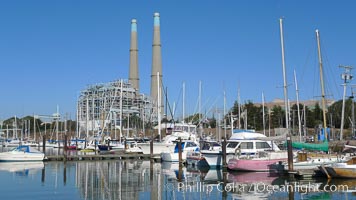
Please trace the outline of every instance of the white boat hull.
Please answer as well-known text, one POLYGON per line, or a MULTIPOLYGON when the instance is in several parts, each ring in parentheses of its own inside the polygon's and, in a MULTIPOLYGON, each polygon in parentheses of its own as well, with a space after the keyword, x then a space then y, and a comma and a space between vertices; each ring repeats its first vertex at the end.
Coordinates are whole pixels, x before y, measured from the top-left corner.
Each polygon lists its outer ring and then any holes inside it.
MULTIPOLYGON (((172 152, 174 150, 175 144, 171 143, 173 144, 156 143, 153 143, 153 154, 160 154, 166 152, 172 152)), ((144 155, 145 154, 150 154, 150 143, 137 143, 137 146, 141 148, 144 155)))
POLYGON ((222 166, 222 154, 218 153, 215 154, 211 153, 207 153, 209 154, 204 153, 203 155, 205 158, 205 159, 211 168, 218 168, 222 166))
POLYGON ((0 162, 5 162, 10 161, 8 162, 19 161, 43 161, 44 159, 44 154, 42 153, 33 153, 15 152, 2 152, 4 153, 0 153, 0 162))
MULTIPOLYGON (((204 157, 206 161, 212 169, 213 168, 218 168, 222 167, 223 163, 222 162, 223 157, 221 152, 208 152, 210 153, 204 152, 204 153, 202 152, 204 157)), ((228 160, 234 157, 234 155, 232 154, 227 154, 226 157, 226 162, 230 161, 228 160)))
POLYGON ((22 161, 43 161, 45 156, 45 154, 35 149, 30 146, 25 146, 21 145, 23 146, 18 146, 18 147, 11 150, 12 151, 4 152, 0 153, 0 162, 10 162, 17 161, 15 162, 22 161))
MULTIPOLYGON (((185 141, 181 143, 182 152, 181 153, 182 158, 182 162, 185 162, 187 157, 187 153, 190 152, 198 152, 199 150, 199 146, 193 141, 185 141)), ((170 151, 161 153, 161 157, 162 161, 171 162, 179 162, 179 155, 178 150, 179 152, 179 146, 178 148, 179 143, 176 143, 173 151, 170 151)))
MULTIPOLYGON (((319 166, 324 165, 326 166, 329 165, 341 162, 346 162, 348 158, 346 157, 342 158, 334 157, 315 157, 317 158, 313 158, 306 161, 293 162, 293 169, 295 170, 308 169, 312 169, 317 170, 319 166)), ((286 164, 285 167, 286 171, 288 168, 288 164, 286 164)))
POLYGON ((143 154, 143 152, 141 148, 137 147, 133 147, 131 148, 125 149, 125 153, 130 154, 143 154))

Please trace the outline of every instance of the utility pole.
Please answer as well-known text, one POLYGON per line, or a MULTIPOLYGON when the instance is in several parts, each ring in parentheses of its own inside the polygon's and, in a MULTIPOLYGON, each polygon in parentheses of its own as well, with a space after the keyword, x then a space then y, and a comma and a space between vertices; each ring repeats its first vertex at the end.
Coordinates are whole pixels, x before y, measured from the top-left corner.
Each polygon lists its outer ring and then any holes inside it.
POLYGON ((345 72, 341 74, 341 78, 343 79, 344 83, 342 84, 344 88, 343 96, 342 111, 341 123, 340 132, 340 140, 343 140, 343 133, 344 121, 345 103, 346 89, 347 83, 348 83, 352 80, 352 76, 351 71, 352 67, 350 66, 339 66, 340 68, 344 68, 345 72))

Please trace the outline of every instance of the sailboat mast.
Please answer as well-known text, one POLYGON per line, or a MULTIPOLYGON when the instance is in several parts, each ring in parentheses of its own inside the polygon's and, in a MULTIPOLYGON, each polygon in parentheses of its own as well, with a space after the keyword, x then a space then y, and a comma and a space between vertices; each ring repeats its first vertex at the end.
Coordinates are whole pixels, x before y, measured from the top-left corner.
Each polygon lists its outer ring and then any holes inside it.
POLYGON ((303 122, 304 126, 303 130, 304 132, 304 137, 306 138, 307 131, 306 122, 306 108, 305 104, 303 104, 303 108, 304 120, 304 124, 303 122))
POLYGON ((294 75, 295 83, 296 93, 297 107, 298 123, 298 127, 300 143, 302 141, 301 130, 301 118, 300 114, 299 99, 299 93, 297 81, 295 69, 294 71, 294 75))
POLYGON ((183 101, 182 103, 183 111, 183 120, 182 120, 184 125, 185 121, 185 82, 183 82, 183 99, 182 97, 183 101))
POLYGON ((123 130, 122 127, 123 111, 123 81, 121 78, 120 83, 120 110, 119 115, 120 121, 119 132, 120 130, 119 141, 121 145, 121 138, 123 134, 122 131, 123 130))
POLYGON ((201 112, 201 99, 202 87, 202 83, 203 82, 199 81, 199 90, 198 105, 198 111, 199 109, 198 114, 199 120, 199 124, 201 124, 201 117, 202 119, 201 112))
POLYGON ((284 91, 284 95, 285 111, 286 129, 289 130, 289 119, 288 114, 289 116, 288 98, 287 87, 285 63, 284 46, 283 29, 283 20, 284 19, 280 18, 280 31, 281 39, 280 37, 281 42, 282 58, 283 77, 284 84, 283 85, 284 91))
POLYGON ((225 118, 226 114, 226 93, 224 89, 224 108, 223 112, 224 126, 224 138, 228 137, 227 136, 226 127, 226 116, 225 118))
POLYGON ((56 139, 58 143, 58 148, 59 146, 59 134, 58 136, 59 132, 59 108, 57 104, 56 122, 56 139))
POLYGON ((199 81, 199 133, 201 138, 203 138, 203 131, 204 133, 202 116, 203 118, 202 109, 202 81, 199 81))
POLYGON ((322 103, 323 121, 323 126, 325 133, 325 140, 328 137, 326 131, 327 126, 326 121, 326 111, 325 94, 324 86, 323 73, 322 58, 321 54, 320 41, 320 36, 318 28, 316 31, 316 35, 318 48, 319 68, 320 72, 320 78, 322 97, 322 103))
POLYGON ((14 138, 18 139, 17 128, 18 128, 17 125, 17 119, 16 114, 14 118, 15 128, 15 134, 13 134, 13 140, 14 138))
POLYGON ((263 113, 262 115, 263 119, 263 134, 266 135, 265 128, 265 103, 264 98, 264 94, 262 91, 262 105, 263 111, 262 109, 263 113))
POLYGON ((35 119, 35 114, 33 114, 33 120, 34 120, 33 124, 34 134, 34 139, 33 137, 34 141, 38 141, 36 139, 36 119, 35 121, 36 117, 35 119))
POLYGON ((240 125, 241 122, 241 118, 240 120, 241 114, 241 108, 240 93, 240 88, 238 88, 238 129, 241 129, 241 123, 240 125))
POLYGON ((157 106, 158 105, 157 109, 158 119, 158 129, 159 141, 161 141, 161 95, 160 78, 160 74, 161 73, 157 72, 157 84, 158 82, 157 87, 158 87, 157 90, 158 97, 157 98, 158 102, 157 106))

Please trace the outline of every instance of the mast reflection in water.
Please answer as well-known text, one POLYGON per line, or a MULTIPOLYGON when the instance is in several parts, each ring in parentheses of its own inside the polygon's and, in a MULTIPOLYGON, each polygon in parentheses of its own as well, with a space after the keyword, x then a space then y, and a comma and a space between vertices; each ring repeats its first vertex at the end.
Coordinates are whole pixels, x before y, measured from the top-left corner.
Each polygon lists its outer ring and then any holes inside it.
POLYGON ((321 195, 327 195, 329 199, 342 199, 355 197, 352 192, 356 190, 354 181, 329 182, 325 179, 321 180, 311 180, 292 182, 277 176, 272 176, 267 173, 257 173, 225 172, 219 170, 188 168, 184 167, 180 168, 178 164, 168 163, 153 163, 149 161, 135 160, 112 160, 109 161, 48 162, 26 163, 0 163, 0 189, 1 199, 21 200, 26 199, 51 199, 92 200, 151 199, 229 199, 294 199, 314 198, 321 195), (315 191, 316 188, 322 189, 326 185, 331 183, 338 185, 348 185, 349 191, 315 191), (307 190, 284 191, 286 184, 302 186, 307 190), (266 186, 277 189, 274 191, 267 191, 266 186))
POLYGON ((150 164, 150 162, 134 161, 127 161, 123 162, 119 161, 117 162, 79 162, 75 163, 77 172, 76 177, 76 185, 83 199, 141 199, 140 195, 146 196, 151 192, 153 196, 158 196, 158 188, 160 180, 160 170, 160 164, 150 164))

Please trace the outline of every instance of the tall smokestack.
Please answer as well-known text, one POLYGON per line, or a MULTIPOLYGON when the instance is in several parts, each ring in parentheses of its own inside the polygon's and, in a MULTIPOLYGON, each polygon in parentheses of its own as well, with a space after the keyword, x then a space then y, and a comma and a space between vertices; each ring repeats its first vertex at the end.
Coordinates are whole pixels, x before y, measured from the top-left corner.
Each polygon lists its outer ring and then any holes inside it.
POLYGON ((131 35, 130 54, 130 58, 129 77, 129 81, 132 85, 133 88, 137 90, 137 93, 139 93, 139 77, 138 62, 138 58, 137 31, 137 21, 136 19, 132 19, 131 24, 131 35))
MULTIPOLYGON (((156 100, 157 103, 158 101, 158 87, 157 74, 159 71, 160 80, 162 80, 162 69, 161 52, 160 31, 160 20, 159 13, 154 13, 154 23, 153 44, 153 52, 152 63, 151 84, 151 97, 156 100)), ((163 114, 163 95, 161 95, 160 101, 161 113, 159 114, 163 114)), ((160 85, 160 90, 162 91, 162 81, 159 81, 160 85)), ((160 93, 163 94, 161 91, 160 93)))

